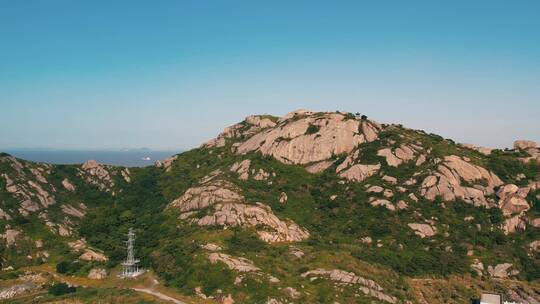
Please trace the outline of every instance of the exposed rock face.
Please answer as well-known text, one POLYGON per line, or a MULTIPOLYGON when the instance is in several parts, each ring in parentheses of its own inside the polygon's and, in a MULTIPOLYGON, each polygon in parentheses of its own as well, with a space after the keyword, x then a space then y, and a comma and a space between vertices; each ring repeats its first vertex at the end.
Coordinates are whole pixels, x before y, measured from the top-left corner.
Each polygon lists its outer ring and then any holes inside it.
POLYGON ((381 166, 380 164, 374 165, 355 164, 349 168, 339 173, 339 176, 346 179, 351 181, 360 182, 373 175, 379 170, 381 166))
POLYGON ((294 288, 290 287, 287 287, 283 289, 283 292, 288 296, 293 299, 298 299, 301 295, 301 293, 294 288))
POLYGON ((323 171, 330 167, 334 162, 335 161, 328 160, 326 161, 321 161, 311 165, 305 168, 308 172, 315 174, 323 171))
POLYGON ((437 232, 437 231, 436 227, 434 227, 428 224, 414 223, 409 223, 408 225, 413 231, 414 229, 414 233, 422 238, 434 236, 437 232))
POLYGON ((370 204, 373 206, 383 206, 387 209, 391 211, 395 211, 396 209, 396 208, 390 201, 383 199, 374 199, 370 201, 370 204))
POLYGON ((351 152, 359 144, 375 140, 380 129, 379 125, 370 121, 361 121, 354 119, 346 119, 346 115, 335 113, 325 113, 321 115, 312 115, 305 111, 300 118, 294 120, 294 116, 285 116, 279 125, 254 135, 237 147, 237 153, 242 154, 254 151, 259 151, 264 155, 269 155, 286 164, 306 164, 328 160, 334 155, 351 152), (311 129, 315 129, 312 133, 311 129))
POLYGON ((483 276, 484 268, 484 267, 483 263, 477 260, 476 259, 475 263, 471 264, 470 266, 473 271, 475 271, 478 276, 481 277, 483 276))
POLYGON ((312 279, 319 277, 327 277, 331 280, 339 283, 343 283, 349 285, 359 285, 359 290, 363 292, 365 295, 377 298, 379 300, 384 301, 390 303, 396 303, 398 298, 383 293, 383 288, 373 280, 366 279, 357 275, 353 272, 349 272, 337 269, 329 270, 320 268, 314 270, 308 271, 302 274, 301 277, 312 277, 312 279))
POLYGON ((178 155, 174 155, 163 160, 159 160, 155 162, 155 165, 156 167, 165 169, 166 172, 169 172, 173 163, 178 157, 178 155))
POLYGON ((177 208, 182 212, 202 209, 212 205, 218 202, 222 203, 235 202, 240 202, 244 201, 244 197, 239 193, 240 191, 236 186, 226 181, 220 180, 212 180, 212 181, 197 187, 190 188, 180 197, 172 202, 169 206, 177 208))
POLYGON ((84 252, 79 258, 79 259, 87 261, 107 261, 108 259, 104 254, 100 253, 88 248, 86 248, 85 250, 84 248, 84 252))
POLYGON ((0 219, 9 221, 10 219, 11 221, 11 216, 6 212, 0 208, 0 219))
POLYGON ((61 208, 64 213, 75 217, 80 218, 84 217, 85 213, 83 210, 80 210, 70 205, 62 205, 61 208))
POLYGON ((491 277, 498 278, 507 278, 508 276, 517 274, 515 271, 509 272, 509 270, 513 265, 510 263, 502 263, 504 264, 499 264, 494 267, 489 265, 487 270, 491 277))
POLYGON ((266 128, 273 127, 277 124, 276 123, 270 119, 262 116, 256 115, 252 115, 245 118, 246 123, 250 124, 250 125, 258 127, 262 129, 266 128))
POLYGON ((28 185, 32 188, 37 192, 37 195, 36 195, 42 206, 46 208, 50 205, 54 204, 55 200, 53 196, 46 191, 39 185, 38 184, 33 182, 34 181, 28 181, 28 185))
POLYGON ((485 195, 493 194, 495 187, 501 185, 502 181, 493 173, 484 168, 470 163, 458 156, 453 155, 444 157, 444 162, 439 165, 437 172, 425 178, 422 184, 421 195, 430 200, 434 200, 437 196, 441 196, 444 201, 453 201, 457 199, 461 199, 476 206, 491 206, 495 204, 487 200, 485 195), (461 182, 466 182, 470 184, 474 184, 475 187, 463 186, 461 182))
POLYGON ((369 187, 366 191, 366 192, 373 193, 382 193, 384 190, 385 189, 379 186, 373 186, 369 187))
POLYGON ((29 292, 38 288, 34 283, 30 282, 23 282, 25 283, 15 285, 8 287, 0 289, 0 300, 3 300, 10 299, 16 296, 29 292))
POLYGON ((229 255, 222 253, 212 253, 209 255, 209 259, 212 264, 218 263, 218 261, 226 264, 229 269, 234 270, 240 272, 256 272, 260 271, 260 268, 256 267, 253 262, 247 259, 239 257, 238 258, 234 258, 229 255))
POLYGON ((529 247, 532 251, 536 251, 536 252, 540 251, 540 240, 534 240, 536 241, 532 241, 529 245, 529 247))
POLYGON ((249 171, 251 163, 252 162, 248 159, 247 159, 240 162, 237 162, 232 165, 230 169, 231 172, 235 172, 239 175, 239 179, 243 180, 247 180, 249 177, 249 171))
POLYGON ((264 129, 273 127, 277 124, 267 117, 255 115, 253 116, 249 116, 242 122, 228 127, 214 139, 212 139, 202 145, 202 147, 223 147, 226 143, 226 139, 230 138, 247 137, 251 136, 256 133, 264 129))
POLYGON ((417 151, 413 147, 406 145, 402 144, 401 146, 393 150, 393 152, 391 148, 385 148, 378 151, 377 155, 385 157, 386 161, 389 166, 397 167, 403 163, 413 160, 417 151))
POLYGON ((527 140, 516 140, 513 145, 514 147, 514 149, 521 150, 526 150, 532 148, 537 148, 537 143, 533 141, 527 140))
POLYGON ((100 164, 94 160, 87 160, 81 167, 82 171, 80 175, 82 175, 88 183, 98 186, 101 190, 105 190, 110 191, 114 184, 110 174, 107 170, 105 165, 100 164))
POLYGON ((13 246, 16 244, 17 240, 22 234, 22 232, 16 229, 6 229, 4 233, 2 234, 0 234, 0 238, 4 239, 7 247, 13 246))
POLYGON ((70 181, 66 178, 62 180, 62 184, 65 189, 69 191, 73 192, 75 191, 75 187, 70 183, 70 181))
POLYGON ((526 223, 522 216, 519 215, 515 215, 506 219, 505 220, 502 226, 502 230, 503 230, 505 234, 510 234, 515 232, 518 230, 525 230, 526 228, 526 223))
POLYGON ((201 226, 234 226, 255 227, 262 226, 269 230, 258 231, 259 237, 263 240, 270 243, 275 242, 294 242, 301 241, 309 237, 309 233, 292 222, 286 222, 281 220, 275 216, 269 207, 260 203, 254 205, 250 205, 234 203, 215 204, 213 214, 205 216, 197 221, 197 224, 201 226))
POLYGON ((497 195, 500 199, 499 203, 499 207, 502 211, 504 216, 509 216, 515 214, 521 214, 525 212, 531 208, 526 200, 529 189, 525 188, 520 189, 520 188, 513 184, 509 184, 501 187, 497 193, 497 195))
POLYGON ((281 203, 283 203, 287 202, 288 198, 287 194, 285 192, 281 192, 279 199, 280 204, 281 203))
POLYGON ((382 178, 382 180, 386 182, 387 183, 394 185, 397 184, 397 179, 394 177, 386 175, 385 174, 382 178))
POLYGON ((506 219, 502 227, 503 231, 507 234, 513 233, 518 230, 522 230, 526 229, 526 223, 524 217, 525 212, 530 209, 530 206, 526 200, 527 195, 529 191, 529 187, 520 188, 513 184, 508 184, 503 186, 498 190, 497 195, 500 199, 498 205, 506 219))
POLYGON ((230 226, 253 227, 264 228, 264 230, 259 230, 258 233, 261 239, 267 242, 291 242, 300 241, 308 238, 309 234, 306 230, 301 228, 292 221, 285 221, 281 220, 272 212, 271 208, 261 203, 256 203, 255 205, 247 204, 244 197, 239 193, 240 191, 236 186, 223 180, 216 179, 208 182, 198 187, 190 188, 179 198, 170 203, 169 208, 177 208, 184 214, 180 217, 185 220, 191 217, 190 221, 202 226, 230 226), (213 210, 207 215, 199 219, 192 218, 193 213, 191 211, 203 209, 212 206, 213 210))
POLYGON ((106 269, 102 268, 95 268, 91 269, 88 275, 88 278, 91 279, 97 279, 99 280, 104 279, 107 277, 107 273, 106 269))
POLYGON ((492 150, 493 149, 489 148, 478 146, 472 144, 468 144, 464 143, 466 144, 461 144, 461 146, 462 146, 469 149, 474 150, 482 154, 486 155, 486 156, 491 154, 492 150))
POLYGON ((121 174, 124 180, 128 183, 132 182, 131 181, 131 174, 128 168, 126 168, 121 171, 121 174))
POLYGON ((207 243, 209 244, 202 245, 201 248, 202 248, 209 251, 220 251, 223 249, 220 246, 213 243, 207 243))

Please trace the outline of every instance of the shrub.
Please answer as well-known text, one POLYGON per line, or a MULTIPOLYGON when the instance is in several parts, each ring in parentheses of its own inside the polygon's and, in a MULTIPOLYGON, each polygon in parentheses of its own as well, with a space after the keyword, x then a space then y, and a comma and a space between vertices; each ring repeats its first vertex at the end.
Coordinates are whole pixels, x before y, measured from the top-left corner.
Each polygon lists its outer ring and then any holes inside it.
POLYGON ((320 127, 312 124, 310 124, 306 131, 305 135, 313 134, 317 133, 319 131, 320 127))
POLYGON ((76 291, 76 288, 72 286, 70 286, 64 283, 58 283, 53 285, 48 289, 48 293, 55 296, 60 296, 65 294, 72 293, 76 291))

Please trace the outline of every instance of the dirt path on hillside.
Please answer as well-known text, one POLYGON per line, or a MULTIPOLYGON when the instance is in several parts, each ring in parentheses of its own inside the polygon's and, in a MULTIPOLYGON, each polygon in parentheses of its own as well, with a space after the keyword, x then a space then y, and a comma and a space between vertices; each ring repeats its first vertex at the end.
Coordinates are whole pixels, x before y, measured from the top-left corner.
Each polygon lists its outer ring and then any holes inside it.
POLYGON ((154 290, 143 288, 131 288, 131 289, 136 291, 145 293, 150 294, 159 298, 163 300, 170 301, 176 304, 186 304, 186 303, 166 295, 154 290))

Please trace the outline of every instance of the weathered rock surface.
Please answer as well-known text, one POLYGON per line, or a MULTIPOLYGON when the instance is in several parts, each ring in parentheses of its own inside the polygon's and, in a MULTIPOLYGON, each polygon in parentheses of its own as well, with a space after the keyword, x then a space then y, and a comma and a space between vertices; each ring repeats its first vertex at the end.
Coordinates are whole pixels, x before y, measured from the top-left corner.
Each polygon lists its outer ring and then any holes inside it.
POLYGON ((19 238, 22 236, 22 232, 20 230, 16 229, 6 229, 4 233, 2 234, 0 234, 0 238, 5 240, 6 244, 7 247, 14 246, 19 238))
POLYGON ((192 222, 202 226, 229 226, 252 227, 263 228, 264 230, 259 229, 258 233, 260 238, 267 242, 292 242, 299 241, 309 238, 309 233, 291 221, 281 220, 273 213, 270 207, 261 203, 256 203, 255 205, 247 204, 244 197, 240 194, 240 190, 232 183, 217 179, 214 179, 200 186, 188 189, 181 197, 170 203, 169 208, 178 208, 183 214, 182 219, 188 219, 192 222), (196 210, 200 210, 211 206, 213 207, 212 211, 207 215, 199 219, 191 218, 194 213, 187 213, 196 210))
POLYGON ((88 183, 98 186, 101 190, 110 191, 114 184, 111 176, 105 165, 100 164, 94 160, 87 160, 81 167, 81 171, 79 175, 83 177, 88 183))
POLYGON ((514 147, 514 149, 521 150, 526 150, 532 148, 537 148, 537 143, 533 141, 527 140, 516 140, 513 145, 514 147))
POLYGON ((527 188, 520 188, 513 184, 508 184, 501 187, 497 193, 497 195, 500 199, 498 204, 504 216, 510 216, 514 214, 521 214, 525 212, 531 208, 526 199, 529 189, 527 188))
POLYGON ((504 223, 502 225, 502 230, 503 230, 505 234, 510 234, 515 232, 519 230, 525 230, 526 228, 526 222, 523 217, 519 215, 516 215, 505 219, 504 223))
POLYGON ((365 295, 377 298, 379 300, 384 301, 390 303, 396 303, 398 298, 383 293, 383 288, 373 280, 366 279, 357 275, 353 272, 349 272, 337 269, 330 270, 319 268, 320 269, 310 270, 300 275, 303 277, 310 277, 314 278, 321 277, 327 277, 331 280, 339 283, 343 283, 349 285, 360 285, 359 290, 363 292, 365 295))
POLYGON ((494 266, 488 266, 487 271, 491 277, 496 278, 507 278, 508 276, 518 274, 514 271, 509 271, 509 270, 513 265, 510 263, 502 263, 504 264, 499 264, 493 267, 494 266))
POLYGON ((170 203, 169 207, 177 208, 182 212, 202 209, 215 204, 215 203, 244 202, 244 197, 239 193, 240 191, 236 186, 229 182, 221 180, 212 180, 205 184, 195 187, 189 188, 182 196, 170 203))
POLYGON ((104 254, 100 253, 88 248, 86 248, 85 250, 84 248, 84 252, 79 258, 79 259, 87 261, 107 261, 108 259, 104 254))
POLYGON ((422 238, 434 236, 437 232, 437 231, 436 227, 434 227, 428 224, 414 223, 409 223, 408 225, 413 231, 414 229, 414 233, 422 238))
POLYGON ((249 171, 251 163, 252 162, 248 159, 247 159, 240 162, 237 162, 232 165, 230 169, 231 172, 235 172, 239 175, 239 179, 243 180, 247 180, 249 177, 249 171))
POLYGON ((484 168, 470 163, 458 156, 452 155, 444 157, 444 162, 439 165, 437 172, 425 178, 422 184, 421 195, 430 200, 434 200, 438 195, 445 201, 453 201, 457 199, 461 199, 476 206, 493 206, 494 202, 488 201, 485 196, 494 193, 494 188, 501 185, 502 181, 493 173, 484 168), (473 187, 462 185, 462 182, 475 185, 473 187))
POLYGON ((349 168, 339 173, 339 176, 348 180, 356 182, 360 182, 373 175, 379 170, 381 166, 380 164, 374 165, 355 164, 349 168))
POLYGON ((247 259, 239 257, 235 258, 227 254, 221 253, 209 253, 209 259, 212 264, 219 262, 217 261, 222 262, 226 264, 229 269, 234 270, 240 272, 256 272, 260 271, 260 268, 256 267, 253 262, 247 259))
POLYGON ((396 206, 393 205, 390 201, 383 199, 376 199, 372 198, 374 199, 369 201, 372 206, 382 206, 391 211, 395 211, 396 210, 396 206))
POLYGON ((0 289, 0 300, 6 300, 29 292, 38 288, 34 283, 30 282, 25 282, 21 284, 17 284, 9 287, 3 288, 0 289))
POLYGON ((288 197, 286 193, 285 192, 281 192, 279 199, 279 202, 282 203, 286 203, 288 199, 288 197))
POLYGON ((305 168, 308 172, 315 174, 323 171, 330 167, 334 162, 335 161, 327 160, 325 161, 321 161, 314 164, 310 165, 305 168))
POLYGON ((61 208, 64 213, 78 218, 81 218, 85 216, 85 214, 84 210, 81 210, 74 207, 70 205, 62 205, 61 208))
POLYGON ((465 143, 463 144, 459 144, 462 146, 469 149, 474 150, 486 156, 491 154, 492 150, 491 148, 483 147, 472 144, 469 144, 465 143))
POLYGON ((267 117, 256 115, 252 115, 254 116, 249 116, 242 122, 228 127, 214 139, 212 139, 202 145, 202 147, 223 147, 226 143, 226 139, 231 138, 248 137, 264 129, 273 127, 277 124, 267 117))
POLYGON ((75 190, 75 188, 67 178, 65 178, 62 180, 62 184, 65 189, 69 191, 74 192, 75 190))
POLYGON ((413 160, 415 157, 416 151, 413 147, 406 145, 402 144, 401 146, 393 150, 390 148, 385 148, 378 151, 377 155, 385 157, 386 161, 389 166, 397 167, 403 163, 413 160))
POLYGON ((159 160, 155 162, 155 165, 156 167, 165 169, 166 172, 169 172, 173 163, 178 157, 178 155, 174 155, 163 160, 159 160))
POLYGON ((379 125, 370 121, 361 121, 354 119, 346 119, 346 115, 335 113, 325 113, 321 115, 311 115, 306 111, 301 118, 293 119, 294 116, 283 119, 279 125, 254 135, 237 147, 237 153, 242 154, 254 151, 259 151, 264 155, 269 155, 286 164, 306 164, 328 160, 334 155, 351 152, 359 144, 375 140, 380 129, 379 125), (313 132, 308 132, 309 127, 317 129, 313 132))
POLYGON ((253 205, 234 203, 222 203, 214 205, 214 214, 207 215, 196 221, 199 226, 222 226, 263 227, 266 229, 258 231, 259 237, 263 240, 270 243, 275 242, 294 242, 301 241, 309 237, 309 233, 291 221, 283 221, 273 214, 271 208, 260 203, 253 205))
POLYGON ((216 244, 212 243, 208 243, 201 246, 201 248, 202 248, 209 251, 221 251, 222 249, 222 247, 216 244))
POLYGON ((106 269, 102 268, 95 268, 91 269, 88 275, 88 278, 91 279, 95 279, 99 280, 104 279, 107 277, 107 273, 106 269))

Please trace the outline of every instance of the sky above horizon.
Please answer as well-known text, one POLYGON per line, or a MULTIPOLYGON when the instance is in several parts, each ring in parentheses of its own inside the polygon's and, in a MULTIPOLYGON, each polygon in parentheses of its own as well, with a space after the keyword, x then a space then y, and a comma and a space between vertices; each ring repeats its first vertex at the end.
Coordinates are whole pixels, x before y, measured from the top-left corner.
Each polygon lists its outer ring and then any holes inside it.
POLYGON ((491 147, 509 147, 515 139, 540 140, 540 1, 166 1, 74 1, 68 0, 16 1, 0 0, 0 149, 40 147, 63 149, 111 149, 147 147, 157 150, 181 150, 197 146, 250 114, 270 114, 280 116, 299 108, 321 111, 341 111, 360 112, 381 123, 400 123, 407 127, 424 130, 456 140, 491 147))

